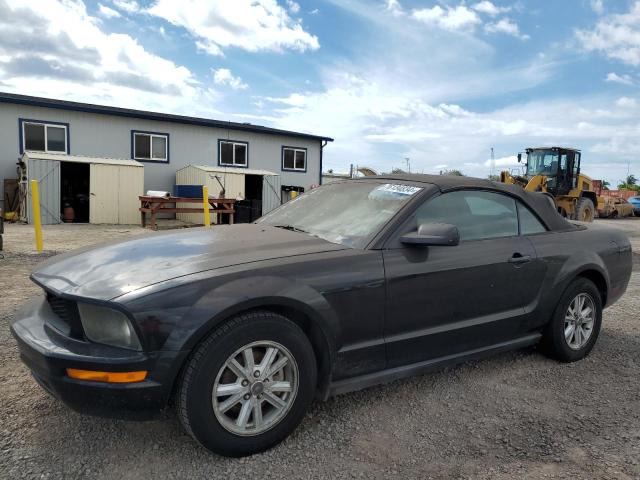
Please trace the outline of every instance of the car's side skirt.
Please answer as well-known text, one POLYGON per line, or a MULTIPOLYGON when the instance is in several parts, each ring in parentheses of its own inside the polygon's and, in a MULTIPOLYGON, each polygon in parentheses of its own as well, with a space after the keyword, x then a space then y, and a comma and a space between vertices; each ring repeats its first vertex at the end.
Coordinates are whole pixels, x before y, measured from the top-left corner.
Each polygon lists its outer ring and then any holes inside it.
POLYGON ((363 389, 372 386, 387 383, 400 379, 417 375, 467 361, 485 357, 499 353, 526 347, 538 343, 541 337, 541 333, 537 332, 508 341, 480 348, 416 363, 387 369, 377 372, 333 382, 329 387, 327 397, 363 389))

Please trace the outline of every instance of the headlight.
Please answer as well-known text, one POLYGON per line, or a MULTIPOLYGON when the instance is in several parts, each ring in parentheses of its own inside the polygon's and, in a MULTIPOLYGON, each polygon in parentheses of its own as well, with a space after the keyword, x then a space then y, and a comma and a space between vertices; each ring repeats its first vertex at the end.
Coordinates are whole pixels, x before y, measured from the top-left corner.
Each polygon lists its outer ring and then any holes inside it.
POLYGON ((127 316, 116 310, 100 306, 84 303, 78 303, 78 309, 85 334, 89 340, 99 343, 136 350, 141 350, 141 346, 138 338, 127 316))

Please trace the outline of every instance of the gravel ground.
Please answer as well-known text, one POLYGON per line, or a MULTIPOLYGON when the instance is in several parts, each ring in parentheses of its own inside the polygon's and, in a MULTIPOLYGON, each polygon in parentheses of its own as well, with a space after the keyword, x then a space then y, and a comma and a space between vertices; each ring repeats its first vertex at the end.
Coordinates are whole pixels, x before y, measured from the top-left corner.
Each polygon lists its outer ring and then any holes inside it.
POLYGON ((71 225, 45 227, 45 254, 34 254, 30 227, 22 225, 6 225, 4 260, 0 260, 0 469, 0 478, 136 478, 156 476, 166 478, 249 478, 253 477, 332 478, 515 478, 525 479, 550 478, 640 478, 640 330, 638 326, 640 307, 640 219, 598 220, 628 232, 634 245, 634 271, 628 291, 619 302, 605 311, 602 335, 589 358, 574 364, 558 364, 529 349, 465 364, 439 372, 333 398, 324 403, 316 402, 299 428, 283 444, 263 454, 237 460, 218 457, 201 448, 183 432, 171 409, 160 420, 148 422, 124 422, 87 417, 70 411, 39 388, 20 361, 7 326, 20 302, 39 291, 28 279, 28 272, 42 259, 53 254, 112 238, 154 234, 138 227, 71 225))

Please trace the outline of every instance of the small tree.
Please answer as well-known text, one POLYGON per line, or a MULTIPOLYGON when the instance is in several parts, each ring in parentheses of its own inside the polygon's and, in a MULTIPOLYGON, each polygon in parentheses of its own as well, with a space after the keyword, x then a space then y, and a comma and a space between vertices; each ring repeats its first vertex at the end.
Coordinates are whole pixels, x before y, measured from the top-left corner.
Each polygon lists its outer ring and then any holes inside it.
POLYGON ((456 169, 444 169, 446 170, 442 170, 438 173, 441 175, 454 176, 464 176, 464 175, 460 170, 456 169))
POLYGON ((626 177, 625 183, 630 186, 635 186, 637 183, 637 178, 632 174, 631 174, 626 177))
POLYGON ((406 174, 407 172, 400 168, 394 168, 391 170, 391 174, 406 174))

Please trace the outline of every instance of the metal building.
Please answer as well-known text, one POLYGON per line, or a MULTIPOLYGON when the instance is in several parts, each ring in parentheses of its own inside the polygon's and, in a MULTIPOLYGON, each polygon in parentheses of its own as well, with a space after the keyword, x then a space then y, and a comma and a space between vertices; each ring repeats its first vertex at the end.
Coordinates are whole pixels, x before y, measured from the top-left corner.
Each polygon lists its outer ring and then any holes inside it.
MULTIPOLYGON (((280 193, 285 196, 294 191, 301 192, 321 183, 323 150, 331 138, 302 132, 291 131, 252 124, 137 110, 0 92, 0 177, 11 180, 16 178, 16 162, 25 150, 84 156, 129 159, 144 163, 144 190, 172 191, 178 170, 189 165, 237 168, 275 172, 281 181, 280 193)), ((0 191, 1 204, 5 194, 0 191)))
POLYGON ((27 151, 23 155, 19 164, 21 181, 20 186, 24 205, 22 211, 27 213, 24 219, 33 223, 30 195, 31 180, 37 180, 39 184, 42 224, 55 224, 63 222, 65 205, 75 205, 74 215, 76 222, 102 224, 135 224, 139 222, 139 201, 138 196, 143 194, 144 168, 142 164, 134 160, 105 158, 34 152, 27 151))

